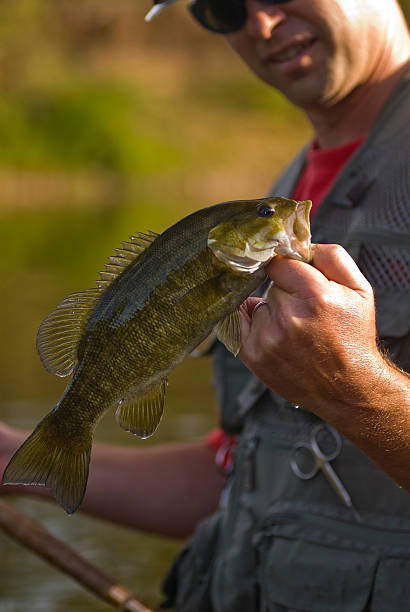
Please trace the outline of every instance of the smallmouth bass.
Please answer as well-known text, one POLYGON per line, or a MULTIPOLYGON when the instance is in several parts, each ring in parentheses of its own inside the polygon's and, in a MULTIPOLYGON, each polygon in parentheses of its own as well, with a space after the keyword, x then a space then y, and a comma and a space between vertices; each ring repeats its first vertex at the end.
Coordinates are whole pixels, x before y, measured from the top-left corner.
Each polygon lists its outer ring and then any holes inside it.
POLYGON ((161 420, 168 374, 215 329, 218 337, 234 354, 238 354, 241 345, 239 306, 266 278, 265 265, 277 254, 307 261, 311 260, 309 219, 310 201, 299 202, 279 197, 226 202, 195 211, 160 234, 138 234, 122 244, 103 272, 96 288, 73 294, 64 299, 39 327, 37 347, 42 362, 48 371, 60 376, 73 375, 60 401, 43 419, 10 460, 3 476, 3 484, 45 484, 68 514, 74 513, 83 499, 87 482, 93 432, 98 421, 109 408, 116 408, 116 419, 121 427, 143 438, 153 434, 161 420))

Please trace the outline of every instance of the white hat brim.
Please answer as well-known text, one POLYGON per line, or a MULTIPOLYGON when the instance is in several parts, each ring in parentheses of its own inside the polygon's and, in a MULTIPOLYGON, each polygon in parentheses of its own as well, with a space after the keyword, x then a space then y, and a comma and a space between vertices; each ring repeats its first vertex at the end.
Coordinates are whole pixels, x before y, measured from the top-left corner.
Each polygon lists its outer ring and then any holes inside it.
POLYGON ((165 0, 164 2, 158 3, 153 6, 146 15, 144 19, 147 22, 149 22, 171 4, 172 4, 177 0, 165 0))

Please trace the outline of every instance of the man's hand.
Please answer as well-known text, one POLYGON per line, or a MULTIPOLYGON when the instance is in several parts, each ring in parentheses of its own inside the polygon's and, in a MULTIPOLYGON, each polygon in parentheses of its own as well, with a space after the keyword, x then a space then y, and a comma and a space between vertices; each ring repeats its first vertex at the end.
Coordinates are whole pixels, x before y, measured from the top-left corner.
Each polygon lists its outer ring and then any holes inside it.
POLYGON ((313 266, 294 260, 277 257, 268 265, 267 272, 274 283, 265 301, 251 297, 242 305, 243 341, 240 357, 249 368, 268 386, 295 404, 299 404, 326 418, 328 407, 347 400, 360 406, 366 389, 363 382, 370 368, 374 373, 384 366, 384 361, 377 348, 374 303, 372 288, 346 251, 338 245, 315 245, 313 251, 313 266))
POLYGON ((251 297, 242 305, 243 343, 240 355, 243 360, 269 387, 292 402, 312 411, 337 428, 410 492, 410 376, 396 368, 377 349, 374 303, 372 289, 346 251, 337 245, 314 245, 313 266, 287 259, 276 257, 268 267, 268 274, 275 283, 265 301, 251 297))

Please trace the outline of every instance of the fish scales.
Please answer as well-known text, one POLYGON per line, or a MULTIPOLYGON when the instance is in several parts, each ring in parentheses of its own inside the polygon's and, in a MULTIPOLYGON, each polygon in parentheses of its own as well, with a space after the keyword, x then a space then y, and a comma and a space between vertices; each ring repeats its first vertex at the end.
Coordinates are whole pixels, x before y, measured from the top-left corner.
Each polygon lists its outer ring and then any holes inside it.
MULTIPOLYGON (((154 381, 163 377, 201 342, 224 313, 228 304, 234 307, 239 299, 243 299, 258 286, 265 276, 263 271, 250 278, 241 276, 221 267, 217 258, 206 248, 195 257, 190 259, 177 270, 171 271, 162 283, 150 290, 142 308, 125 318, 117 314, 113 314, 114 326, 109 326, 101 321, 97 325, 93 325, 94 334, 99 340, 98 344, 110 347, 110 354, 104 360, 107 370, 103 375, 110 383, 111 390, 104 384, 104 394, 114 401, 113 392, 119 397, 132 384, 135 389, 140 384, 147 386, 154 381), (168 316, 172 307, 172 317, 168 316), (123 319, 118 323, 119 316, 123 319), (135 368, 137 361, 139 368, 135 368)), ((89 360, 94 369, 102 359, 89 360)), ((133 272, 137 276, 147 272, 142 268, 133 272)), ((102 349, 98 346, 95 350, 96 354, 102 349)), ((89 374, 86 379, 92 378, 89 374)))
MULTIPOLYGON (((136 310, 144 307, 147 298, 151 290, 157 286, 164 283, 170 273, 186 262, 207 249, 207 235, 211 229, 227 218, 229 214, 235 215, 235 202, 227 203, 227 208, 219 208, 220 205, 208 207, 189 215, 163 232, 142 254, 136 263, 123 273, 107 290, 101 299, 100 305, 101 311, 96 309, 89 321, 89 326, 105 317, 111 318, 113 309, 118 308, 118 301, 124 299, 136 310), (111 298, 116 294, 114 303, 111 298), (144 279, 141 285, 141 275, 144 279)), ((193 284, 196 282, 195 276, 191 279, 193 284)))
POLYGON ((276 253, 308 261, 310 257, 309 202, 298 202, 280 197, 228 202, 202 209, 186 217, 159 235, 136 235, 129 247, 124 242, 124 250, 118 249, 102 275, 101 291, 91 290, 67 297, 40 327, 37 344, 42 362, 51 371, 63 376, 73 372, 73 376, 60 401, 40 423, 12 458, 3 475, 3 483, 33 483, 47 485, 68 513, 75 512, 83 497, 87 481, 93 430, 101 417, 111 407, 117 408, 116 416, 121 427, 144 438, 154 432, 161 419, 168 374, 179 363, 215 328, 219 339, 236 354, 240 347, 239 305, 266 278, 264 267, 276 253))

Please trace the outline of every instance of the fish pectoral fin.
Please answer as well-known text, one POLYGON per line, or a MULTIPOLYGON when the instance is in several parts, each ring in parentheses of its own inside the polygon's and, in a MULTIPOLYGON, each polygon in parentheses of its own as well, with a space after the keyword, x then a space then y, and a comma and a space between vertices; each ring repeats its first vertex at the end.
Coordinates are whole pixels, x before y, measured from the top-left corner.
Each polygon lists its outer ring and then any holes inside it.
POLYGON ((161 420, 163 414, 165 394, 167 383, 167 379, 163 379, 159 384, 142 395, 125 397, 120 403, 116 412, 116 419, 118 423, 123 429, 132 433, 144 439, 150 437, 156 430, 161 420))
POLYGON ((41 324, 38 332, 36 346, 42 363, 46 370, 61 377, 71 374, 77 362, 77 352, 79 342, 89 315, 101 293, 98 289, 92 289, 69 295, 58 305, 56 309, 47 316, 41 324))
POLYGON ((226 346, 226 348, 236 356, 239 352, 241 345, 241 325, 239 311, 240 310, 236 309, 219 322, 216 327, 217 338, 226 346))

